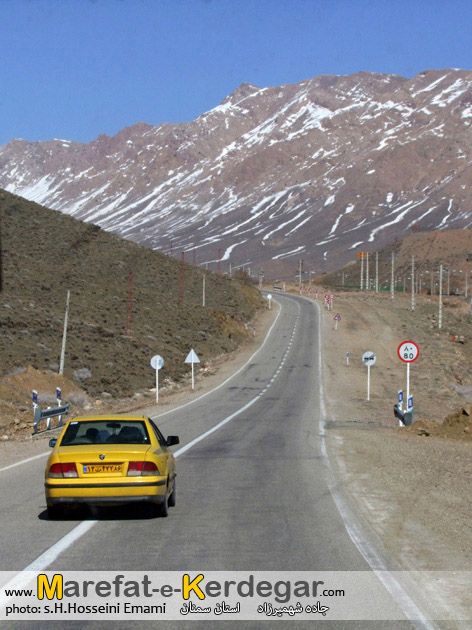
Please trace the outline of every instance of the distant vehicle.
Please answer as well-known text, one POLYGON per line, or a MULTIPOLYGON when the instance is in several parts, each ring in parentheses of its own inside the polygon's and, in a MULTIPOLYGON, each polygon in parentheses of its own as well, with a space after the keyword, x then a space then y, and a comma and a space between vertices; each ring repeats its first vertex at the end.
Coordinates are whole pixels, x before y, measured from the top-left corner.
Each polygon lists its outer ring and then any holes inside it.
POLYGON ((98 416, 94 417, 78 417, 68 422, 57 439, 51 439, 49 443, 53 450, 48 459, 45 472, 45 490, 48 515, 52 520, 61 517, 65 507, 78 504, 115 505, 139 502, 145 502, 155 506, 155 511, 162 516, 167 516, 169 506, 174 506, 176 501, 175 458, 169 447, 180 443, 177 436, 164 437, 152 420, 141 417, 125 416, 98 416))
POLYGON ((283 286, 277 285, 273 285, 273 289, 279 291, 283 291, 283 286))

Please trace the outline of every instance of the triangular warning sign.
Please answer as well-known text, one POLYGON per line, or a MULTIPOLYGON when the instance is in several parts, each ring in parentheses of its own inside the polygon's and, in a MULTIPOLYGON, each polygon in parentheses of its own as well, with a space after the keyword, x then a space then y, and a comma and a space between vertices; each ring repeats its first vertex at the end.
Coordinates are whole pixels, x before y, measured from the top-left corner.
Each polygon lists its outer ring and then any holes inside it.
POLYGON ((191 350, 188 354, 186 360, 185 358, 185 363, 200 363, 200 361, 197 355, 193 349, 191 349, 191 350))

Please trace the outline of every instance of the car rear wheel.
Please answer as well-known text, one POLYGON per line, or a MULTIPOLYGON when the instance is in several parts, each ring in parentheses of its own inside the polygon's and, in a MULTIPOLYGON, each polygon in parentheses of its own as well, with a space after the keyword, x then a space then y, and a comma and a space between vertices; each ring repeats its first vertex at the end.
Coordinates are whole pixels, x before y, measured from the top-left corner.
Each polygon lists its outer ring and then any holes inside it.
POLYGON ((54 504, 56 505, 49 505, 47 506, 47 510, 48 518, 51 520, 56 520, 64 516, 64 511, 63 506, 59 504, 54 504))
POLYGON ((168 489, 166 485, 166 492, 165 490, 164 500, 158 507, 158 512, 159 516, 163 517, 167 517, 168 515, 169 500, 167 495, 168 489))
POLYGON ((174 507, 176 504, 176 480, 174 479, 173 489, 171 494, 169 497, 168 502, 168 506, 170 507, 174 507))

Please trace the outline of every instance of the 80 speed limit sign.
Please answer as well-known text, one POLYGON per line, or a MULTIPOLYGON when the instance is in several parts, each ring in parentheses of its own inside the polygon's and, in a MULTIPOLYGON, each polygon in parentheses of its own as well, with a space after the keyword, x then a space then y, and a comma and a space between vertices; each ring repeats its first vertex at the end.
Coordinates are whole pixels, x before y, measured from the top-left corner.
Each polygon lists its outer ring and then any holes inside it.
POLYGON ((414 362, 418 357, 420 353, 418 345, 414 342, 410 341, 404 341, 399 345, 398 350, 398 356, 403 362, 410 363, 414 362))

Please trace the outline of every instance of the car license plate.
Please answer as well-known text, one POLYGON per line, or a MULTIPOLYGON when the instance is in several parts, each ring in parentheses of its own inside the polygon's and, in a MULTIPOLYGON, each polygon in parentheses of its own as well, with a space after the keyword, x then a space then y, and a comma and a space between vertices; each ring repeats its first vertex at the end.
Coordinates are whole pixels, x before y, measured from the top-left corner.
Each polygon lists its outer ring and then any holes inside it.
POLYGON ((122 464, 88 464, 83 466, 83 474, 109 473, 113 473, 122 472, 122 464))

